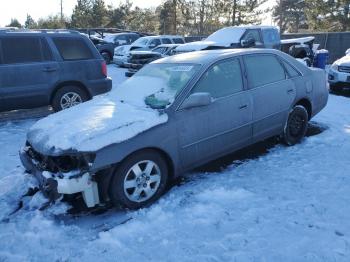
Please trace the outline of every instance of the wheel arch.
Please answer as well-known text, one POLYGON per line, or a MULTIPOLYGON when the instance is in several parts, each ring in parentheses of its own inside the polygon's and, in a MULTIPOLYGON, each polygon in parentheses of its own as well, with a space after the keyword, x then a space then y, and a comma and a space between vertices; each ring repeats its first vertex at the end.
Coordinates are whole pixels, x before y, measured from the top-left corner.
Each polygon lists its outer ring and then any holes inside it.
POLYGON ((305 98, 303 98, 299 100, 295 103, 294 107, 295 106, 299 105, 304 106, 308 113, 308 115, 309 121, 312 117, 312 104, 309 99, 305 98))
POLYGON ((78 81, 65 81, 58 84, 57 84, 51 93, 50 100, 49 98, 49 103, 52 104, 53 100, 54 97, 59 89, 66 86, 76 86, 80 88, 84 91, 85 91, 88 96, 89 100, 90 99, 92 98, 92 94, 91 94, 86 86, 82 83, 78 81))

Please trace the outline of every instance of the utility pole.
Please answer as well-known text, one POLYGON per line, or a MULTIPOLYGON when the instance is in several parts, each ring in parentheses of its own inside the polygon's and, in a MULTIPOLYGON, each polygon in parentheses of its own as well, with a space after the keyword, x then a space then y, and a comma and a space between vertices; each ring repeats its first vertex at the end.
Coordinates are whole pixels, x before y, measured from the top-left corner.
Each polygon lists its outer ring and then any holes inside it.
POLYGON ((63 22, 63 0, 60 0, 60 9, 61 23, 63 22))

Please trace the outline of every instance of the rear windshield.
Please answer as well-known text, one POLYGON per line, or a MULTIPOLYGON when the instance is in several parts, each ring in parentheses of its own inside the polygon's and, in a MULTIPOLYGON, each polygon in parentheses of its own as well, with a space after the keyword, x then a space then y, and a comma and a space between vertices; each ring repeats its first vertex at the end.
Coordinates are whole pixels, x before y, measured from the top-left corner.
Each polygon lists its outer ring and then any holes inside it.
POLYGON ((92 52, 83 39, 78 38, 58 37, 54 37, 53 40, 61 56, 64 60, 83 60, 92 59, 94 58, 92 52))

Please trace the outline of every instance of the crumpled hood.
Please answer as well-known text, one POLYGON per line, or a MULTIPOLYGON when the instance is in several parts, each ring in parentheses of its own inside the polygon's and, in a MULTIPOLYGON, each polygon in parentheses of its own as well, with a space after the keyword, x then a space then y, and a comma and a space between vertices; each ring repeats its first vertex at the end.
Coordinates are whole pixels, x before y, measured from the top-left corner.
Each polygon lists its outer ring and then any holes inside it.
POLYGON ((96 98, 90 101, 74 107, 51 115, 45 118, 40 120, 32 126, 27 134, 27 140, 35 149, 43 154, 54 155, 58 155, 64 152, 72 151, 93 152, 106 146, 114 143, 118 143, 129 139, 140 133, 160 124, 167 122, 168 118, 165 113, 161 114, 156 110, 135 104, 120 101, 116 94, 111 93, 105 96, 96 98))
POLYGON ((196 41, 198 42, 193 42, 180 45, 175 49, 178 52, 185 52, 198 51, 203 50, 211 46, 220 47, 230 47, 231 43, 220 42, 208 41, 196 41))

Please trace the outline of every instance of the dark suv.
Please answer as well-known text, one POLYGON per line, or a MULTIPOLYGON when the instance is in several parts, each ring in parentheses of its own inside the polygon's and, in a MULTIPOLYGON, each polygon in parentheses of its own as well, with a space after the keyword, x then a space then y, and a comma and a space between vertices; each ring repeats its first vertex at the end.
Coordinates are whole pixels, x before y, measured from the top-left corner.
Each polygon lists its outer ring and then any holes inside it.
POLYGON ((17 109, 26 109, 43 106, 50 105, 57 111, 73 106, 88 100, 94 96, 100 94, 110 91, 112 86, 112 80, 107 77, 107 70, 106 63, 90 40, 86 37, 75 31, 60 30, 48 31, 50 30, 30 31, 13 30, 0 32, 0 111, 5 111, 17 109))

